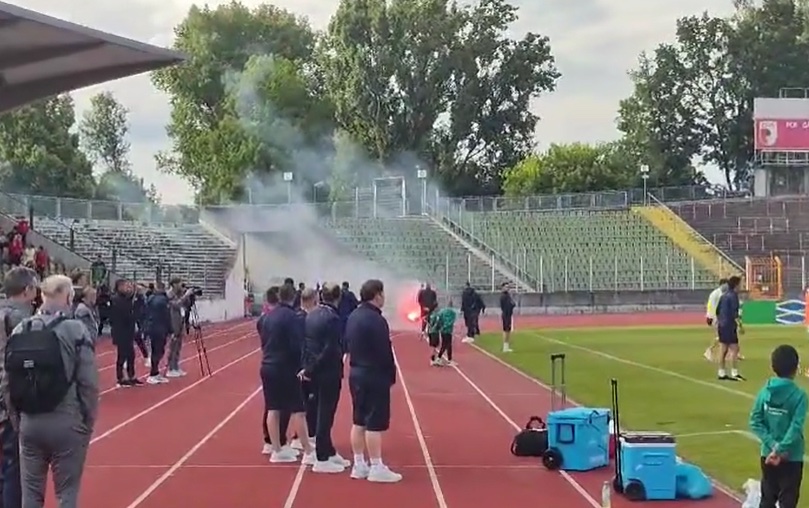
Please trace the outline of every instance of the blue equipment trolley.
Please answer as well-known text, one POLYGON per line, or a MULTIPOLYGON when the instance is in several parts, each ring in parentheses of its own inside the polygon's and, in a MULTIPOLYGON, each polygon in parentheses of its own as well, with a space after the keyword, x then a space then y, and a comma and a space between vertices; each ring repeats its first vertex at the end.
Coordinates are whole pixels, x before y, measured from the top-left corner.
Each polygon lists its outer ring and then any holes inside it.
POLYGON ((663 432, 622 432, 620 426, 620 415, 618 407, 618 384, 616 379, 611 380, 613 414, 616 434, 615 473, 613 487, 615 491, 622 494, 630 501, 663 500, 674 500, 676 496, 677 462, 675 438, 671 434, 663 432))

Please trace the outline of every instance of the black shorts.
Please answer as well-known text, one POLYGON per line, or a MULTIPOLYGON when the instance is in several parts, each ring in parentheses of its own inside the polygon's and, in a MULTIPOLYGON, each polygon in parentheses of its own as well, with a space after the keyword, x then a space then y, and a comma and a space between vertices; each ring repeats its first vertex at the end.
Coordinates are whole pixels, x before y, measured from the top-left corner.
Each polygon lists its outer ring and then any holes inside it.
POLYGON ((428 336, 428 342, 430 347, 435 348, 439 347, 440 343, 440 334, 438 333, 429 333, 428 336))
POLYGON ((268 411, 279 411, 293 413, 298 413, 303 412, 305 408, 301 383, 295 372, 272 367, 262 366, 260 373, 264 398, 265 402, 265 406, 268 411))
POLYGON ((388 431, 390 424, 390 385, 385 380, 377 378, 373 375, 352 373, 349 376, 349 385, 352 402, 352 419, 354 425, 364 427, 368 431, 379 432, 388 431))
POLYGON ((727 345, 739 344, 738 331, 736 327, 728 328, 724 328, 720 327, 717 328, 719 343, 727 345))
POLYGON ((503 315, 502 318, 502 328, 504 332, 512 332, 513 316, 509 316, 503 315))

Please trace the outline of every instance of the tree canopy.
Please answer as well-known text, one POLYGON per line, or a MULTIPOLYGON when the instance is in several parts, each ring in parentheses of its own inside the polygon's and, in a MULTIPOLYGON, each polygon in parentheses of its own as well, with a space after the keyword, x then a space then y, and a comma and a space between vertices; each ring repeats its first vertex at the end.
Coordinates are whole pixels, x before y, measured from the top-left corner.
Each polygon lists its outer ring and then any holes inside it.
POLYGON ((212 9, 193 7, 176 31, 176 48, 190 56, 189 64, 155 72, 154 83, 172 97, 172 118, 167 130, 173 149, 158 158, 162 168, 190 179, 205 200, 244 198, 247 175, 257 178, 288 171, 309 187, 327 182, 333 197, 347 184, 388 172, 413 176, 418 163, 430 166, 446 190, 456 193, 500 192, 502 172, 531 152, 537 117, 528 108, 533 98, 554 89, 558 76, 547 37, 530 33, 514 40, 507 33, 517 18, 517 8, 503 0, 481 0, 463 7, 445 0, 342 0, 325 33, 316 33, 304 19, 269 4, 252 9, 235 2, 212 9))

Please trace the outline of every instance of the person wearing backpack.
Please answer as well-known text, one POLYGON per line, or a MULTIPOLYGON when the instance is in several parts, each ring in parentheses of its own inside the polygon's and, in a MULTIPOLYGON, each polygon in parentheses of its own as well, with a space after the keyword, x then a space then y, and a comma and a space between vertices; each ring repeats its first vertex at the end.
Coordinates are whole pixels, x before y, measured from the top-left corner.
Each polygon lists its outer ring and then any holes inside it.
POLYGON ((98 373, 92 339, 84 324, 71 317, 71 303, 74 297, 71 279, 63 275, 52 275, 41 284, 43 303, 37 315, 24 320, 15 328, 6 345, 4 374, 2 380, 2 394, 5 400, 10 420, 19 433, 22 503, 23 508, 40 508, 44 506, 48 469, 53 476, 54 490, 58 505, 63 508, 77 507, 79 488, 87 452, 97 416, 99 394, 98 373))
MULTIPOLYGON (((22 267, 17 267, 10 270, 4 277, 4 287, 7 298, 0 302, 0 357, 0 389, 2 389, 2 375, 6 343, 14 328, 21 322, 32 315, 33 311, 32 303, 36 296, 38 280, 36 275, 32 270, 22 267)), ((0 398, 0 444, 2 444, 2 461, 0 465, 0 472, 2 476, 0 502, 4 508, 20 508, 22 503, 18 439, 17 431, 8 417, 4 400, 0 398)))

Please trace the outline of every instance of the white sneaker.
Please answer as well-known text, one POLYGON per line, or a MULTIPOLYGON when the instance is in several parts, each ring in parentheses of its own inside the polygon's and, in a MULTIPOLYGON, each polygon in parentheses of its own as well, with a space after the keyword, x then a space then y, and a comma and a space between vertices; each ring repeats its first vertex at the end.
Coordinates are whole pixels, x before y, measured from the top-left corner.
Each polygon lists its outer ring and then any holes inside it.
POLYGON ((339 453, 335 453, 335 455, 331 456, 328 460, 333 463, 337 464, 343 467, 344 468, 350 467, 352 462, 342 457, 339 453))
POLYGON ((160 378, 160 376, 148 376, 146 380, 147 385, 148 384, 153 385, 161 384, 162 382, 160 378))
POLYGON ((302 444, 300 440, 296 438, 296 439, 291 440, 290 447, 297 450, 302 450, 303 448, 302 444))
POLYGON ((309 466, 313 465, 317 462, 315 452, 311 452, 307 453, 305 453, 304 452, 302 460, 300 464, 309 466))
POLYGON ((386 465, 382 464, 383 465, 373 465, 370 467, 370 471, 366 479, 371 482, 386 483, 395 483, 402 480, 402 475, 391 471, 386 465))
POLYGON ((167 370, 165 376, 168 378, 178 378, 183 376, 183 374, 178 370, 167 370))
POLYGON ((321 473, 334 474, 341 473, 345 471, 345 466, 331 461, 331 460, 325 461, 316 461, 312 467, 312 473, 321 473))
POLYGON ((262 449, 261 453, 264 455, 271 455, 272 453, 272 445, 268 443, 264 443, 262 449))
POLYGON ((475 339, 472 337, 465 337, 460 341, 463 343, 469 344, 475 342, 475 339))
POLYGON ((456 361, 452 360, 453 361, 447 361, 445 364, 446 366, 455 367, 458 365, 456 361))
POLYGON ((509 353, 513 352, 512 348, 508 344, 504 344, 502 350, 503 353, 509 353))
POLYGON ((432 359, 430 363, 431 366, 441 366, 443 365, 441 361, 442 360, 435 358, 437 359, 432 359))
POLYGON ((286 445, 281 448, 285 453, 291 454, 297 457, 300 455, 300 451, 288 445, 286 445))
POLYGON ((187 374, 187 372, 180 369, 176 372, 178 372, 180 377, 188 375, 187 374))
POLYGON ((151 367, 151 360, 149 357, 145 357, 143 360, 144 366, 147 367, 151 367))
POLYGON ((297 462, 297 455, 294 454, 282 448, 279 452, 272 452, 269 459, 270 463, 290 463, 297 462))
POLYGON ((367 479, 370 472, 370 468, 368 464, 364 462, 356 462, 353 466, 350 475, 351 479, 367 479))

